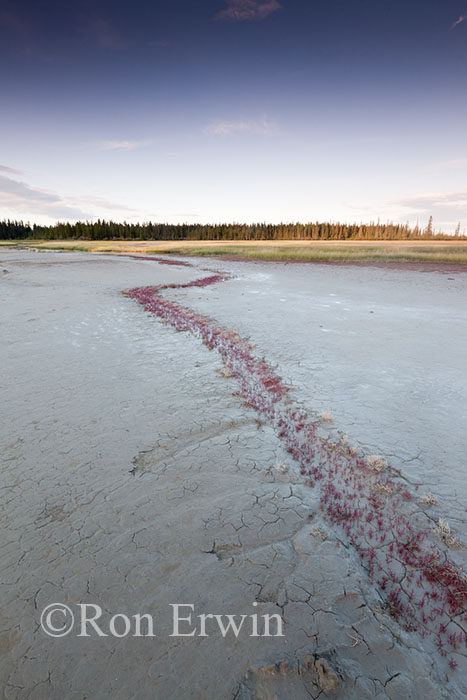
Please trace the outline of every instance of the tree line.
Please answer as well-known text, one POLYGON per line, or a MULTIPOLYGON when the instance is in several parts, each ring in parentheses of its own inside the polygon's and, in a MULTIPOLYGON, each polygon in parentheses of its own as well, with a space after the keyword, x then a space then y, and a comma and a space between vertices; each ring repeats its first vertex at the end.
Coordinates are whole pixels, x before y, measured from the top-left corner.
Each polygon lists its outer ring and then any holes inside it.
POLYGON ((67 239, 88 240, 161 240, 165 241, 196 240, 211 240, 215 241, 232 240, 356 240, 465 239, 465 230, 462 236, 458 225, 454 236, 434 232, 432 226, 432 217, 424 229, 417 226, 411 227, 407 224, 382 223, 356 224, 346 224, 330 222, 267 224, 203 224, 133 223, 98 220, 94 222, 78 222, 74 223, 60 222, 49 226, 6 220, 0 222, 0 240, 63 240, 67 239))

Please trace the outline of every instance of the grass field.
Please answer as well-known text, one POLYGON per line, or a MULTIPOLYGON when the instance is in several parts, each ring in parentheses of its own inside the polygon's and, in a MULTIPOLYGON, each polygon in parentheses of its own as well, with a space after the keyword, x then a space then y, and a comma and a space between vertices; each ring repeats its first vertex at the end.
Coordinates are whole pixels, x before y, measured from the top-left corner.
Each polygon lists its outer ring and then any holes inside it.
POLYGON ((263 260, 281 260, 325 262, 402 262, 447 263, 467 266, 467 241, 303 241, 136 241, 70 241, 0 241, 0 246, 17 246, 43 249, 105 253, 131 253, 155 255, 160 254, 170 254, 204 256, 223 256, 263 260))

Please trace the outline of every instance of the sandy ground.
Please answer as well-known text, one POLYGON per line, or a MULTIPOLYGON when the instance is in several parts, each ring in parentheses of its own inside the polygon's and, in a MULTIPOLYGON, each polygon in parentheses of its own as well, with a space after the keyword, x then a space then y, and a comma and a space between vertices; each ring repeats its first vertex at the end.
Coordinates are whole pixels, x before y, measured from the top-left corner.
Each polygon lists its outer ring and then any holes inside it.
MULTIPOLYGON (((272 430, 235 396, 236 381, 220 376, 221 360, 195 338, 162 325, 119 292, 127 287, 188 281, 204 274, 198 267, 222 268, 235 278, 212 288, 169 291, 168 295, 251 337, 294 390, 296 400, 309 409, 333 411, 332 433, 341 430, 364 451, 385 455, 410 481, 439 498, 432 516, 445 516, 460 539, 465 535, 467 485, 465 475, 467 276, 362 268, 205 261, 192 268, 90 254, 40 253, 2 250, 0 288, 2 332, 2 482, 0 677, 4 699, 199 699, 334 698, 464 698, 467 694, 465 655, 457 654, 459 668, 452 673, 427 640, 405 631, 381 609, 381 602, 354 555, 320 516, 317 495, 303 481, 272 430), (49 638, 38 625, 43 607, 53 603, 101 605, 106 622, 114 614, 151 613, 156 623, 155 638, 78 637, 74 630, 64 638, 49 638), (281 614, 285 637, 251 637, 248 630, 223 638, 213 625, 206 637, 172 637, 171 603, 193 603, 196 614, 281 614)), ((452 554, 465 567, 465 548, 452 554)))

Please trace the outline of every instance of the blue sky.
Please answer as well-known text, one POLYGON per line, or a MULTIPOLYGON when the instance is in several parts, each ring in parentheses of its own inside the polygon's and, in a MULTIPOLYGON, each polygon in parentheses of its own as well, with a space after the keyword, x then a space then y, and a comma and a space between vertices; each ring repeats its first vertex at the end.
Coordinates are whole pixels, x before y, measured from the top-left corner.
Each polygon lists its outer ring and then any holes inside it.
POLYGON ((111 1, 3 0, 0 12, 0 77, 1 85, 0 216, 44 223, 79 219, 110 218, 115 220, 184 222, 337 220, 348 221, 395 220, 425 225, 431 213, 435 227, 449 232, 467 226, 467 0, 447 0, 443 2, 271 0, 157 0, 111 1))

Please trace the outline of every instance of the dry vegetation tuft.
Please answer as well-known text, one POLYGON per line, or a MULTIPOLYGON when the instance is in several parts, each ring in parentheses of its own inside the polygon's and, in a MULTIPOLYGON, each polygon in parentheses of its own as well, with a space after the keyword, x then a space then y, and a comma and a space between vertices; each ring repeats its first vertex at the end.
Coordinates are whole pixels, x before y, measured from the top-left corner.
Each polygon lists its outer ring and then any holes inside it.
POLYGON ((444 519, 439 517, 435 532, 443 542, 444 541, 449 548, 455 548, 461 545, 458 539, 451 531, 449 523, 444 519))
POLYGON ((384 458, 379 455, 370 455, 365 458, 366 464, 368 468, 376 472, 380 472, 384 471, 387 467, 387 462, 384 458))
POLYGON ((311 535, 318 538, 322 541, 326 541, 327 539, 327 535, 326 533, 315 526, 313 526, 311 530, 311 535))
POLYGON ((334 421, 334 417, 331 411, 321 411, 319 414, 319 418, 322 423, 331 423, 334 421))
POLYGON ((383 495, 391 495, 393 494, 393 490, 389 485, 385 484, 377 483, 372 488, 372 490, 376 493, 383 495))
POLYGON ((440 505, 435 496, 434 497, 431 493, 428 493, 421 495, 418 500, 419 504, 423 506, 423 505, 430 506, 438 506, 440 505))

